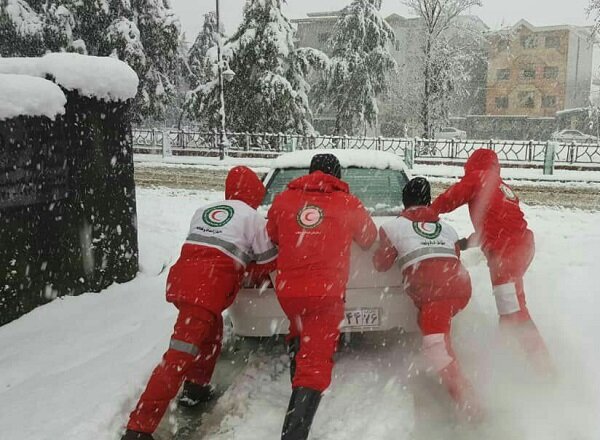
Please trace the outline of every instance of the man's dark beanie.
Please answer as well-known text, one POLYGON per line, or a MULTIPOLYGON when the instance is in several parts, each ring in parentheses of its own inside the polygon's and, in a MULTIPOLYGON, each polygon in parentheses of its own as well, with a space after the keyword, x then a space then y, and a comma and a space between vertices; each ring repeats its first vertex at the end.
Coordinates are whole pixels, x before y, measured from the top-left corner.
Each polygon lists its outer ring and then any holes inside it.
POLYGON ((409 181, 404 188, 402 193, 404 207, 409 208, 413 206, 428 206, 431 202, 431 190, 429 182, 424 178, 418 177, 409 181))
POLYGON ((332 154, 318 154, 313 157, 311 161, 309 173, 312 173, 316 171, 320 171, 324 173, 332 175, 337 178, 341 178, 341 166, 336 156, 332 154))

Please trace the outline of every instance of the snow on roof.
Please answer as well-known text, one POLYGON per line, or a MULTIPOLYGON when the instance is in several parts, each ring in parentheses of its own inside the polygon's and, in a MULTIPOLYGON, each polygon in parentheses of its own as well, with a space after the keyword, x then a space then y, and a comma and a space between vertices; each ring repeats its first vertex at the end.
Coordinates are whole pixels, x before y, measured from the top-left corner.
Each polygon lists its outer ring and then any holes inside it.
POLYGON ((324 154, 328 153, 336 156, 340 162, 341 166, 345 168, 351 167, 366 168, 387 169, 402 170, 406 172, 406 168, 401 158, 395 154, 386 152, 370 150, 348 149, 343 150, 337 149, 318 149, 314 150, 302 150, 284 154, 275 159, 273 163, 273 168, 309 168, 313 156, 317 154, 324 154))
POLYGON ((68 90, 76 90, 80 95, 108 101, 123 101, 134 98, 136 94, 139 80, 135 72, 125 63, 114 58, 89 56, 72 53, 50 53, 40 58, 0 58, 0 73, 23 74, 41 77, 52 76, 57 84, 68 90))
POLYGON ((23 75, 5 74, 0 74, 0 121, 20 116, 45 116, 53 120, 58 115, 65 114, 66 98, 62 90, 55 84, 50 81, 41 78, 23 75))

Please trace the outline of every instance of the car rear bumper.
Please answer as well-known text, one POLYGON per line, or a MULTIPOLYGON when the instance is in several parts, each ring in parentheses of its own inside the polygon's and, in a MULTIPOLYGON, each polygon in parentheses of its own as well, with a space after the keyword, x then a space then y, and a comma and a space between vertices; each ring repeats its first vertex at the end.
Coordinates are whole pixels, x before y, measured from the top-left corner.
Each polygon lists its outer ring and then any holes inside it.
MULTIPOLYGON (((241 336, 264 337, 287 333, 289 323, 279 304, 273 289, 242 289, 237 296, 236 302, 227 310, 232 322, 234 334, 241 336)), ((386 289, 348 289, 346 293, 346 310, 365 309, 380 309, 380 324, 375 327, 358 327, 342 328, 342 332, 386 331, 395 328, 401 328, 407 331, 417 331, 417 311, 409 297, 403 293, 403 289, 398 287, 386 289)))

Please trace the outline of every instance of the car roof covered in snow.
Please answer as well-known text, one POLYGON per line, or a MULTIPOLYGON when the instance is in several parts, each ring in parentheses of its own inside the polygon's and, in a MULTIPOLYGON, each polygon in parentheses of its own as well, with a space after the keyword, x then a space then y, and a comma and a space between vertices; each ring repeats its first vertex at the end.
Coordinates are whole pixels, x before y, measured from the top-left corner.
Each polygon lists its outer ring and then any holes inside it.
POLYGON ((275 159, 273 163, 273 168, 309 168, 313 156, 317 154, 324 154, 328 153, 336 156, 340 162, 341 166, 345 168, 353 167, 362 168, 389 169, 404 171, 408 174, 407 170, 401 158, 393 153, 372 150, 350 149, 316 149, 314 150, 302 150, 284 154, 275 159))
POLYGON ((82 96, 108 101, 124 101, 135 98, 139 81, 136 73, 126 63, 114 58, 89 56, 73 53, 50 53, 38 58, 0 58, 0 73, 27 75, 41 77, 52 76, 55 82, 67 90, 75 90, 82 96))
POLYGON ((45 116, 53 120, 56 116, 65 113, 66 98, 62 90, 55 84, 50 81, 41 78, 24 75, 4 74, 0 74, 0 120, 4 120, 22 116, 45 116))

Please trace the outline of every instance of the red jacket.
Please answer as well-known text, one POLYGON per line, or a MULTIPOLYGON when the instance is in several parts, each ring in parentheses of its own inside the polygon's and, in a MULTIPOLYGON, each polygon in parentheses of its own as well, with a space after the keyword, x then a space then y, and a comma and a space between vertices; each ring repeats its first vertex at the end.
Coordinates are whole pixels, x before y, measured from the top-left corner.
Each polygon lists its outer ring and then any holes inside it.
POLYGON ((364 249, 370 248, 377 236, 377 229, 370 216, 358 198, 350 194, 348 184, 332 176, 318 171, 289 182, 287 189, 276 197, 268 214, 267 230, 271 240, 280 247, 277 263, 278 272, 276 289, 278 295, 286 297, 325 296, 338 296, 343 297, 349 275, 350 253, 352 240, 364 249))
MULTIPOLYGON (((405 290, 418 307, 432 301, 459 298, 469 298, 471 294, 470 276, 458 258, 438 258, 434 257, 423 260, 404 269, 402 273, 405 290)), ((384 272, 392 268, 400 254, 385 232, 383 228, 380 228, 380 233, 379 247, 373 257, 373 263, 377 271, 384 272)), ((427 207, 415 207, 403 211, 400 215, 413 222, 438 223, 440 220, 437 214, 427 207)), ((460 249, 455 245, 456 256, 460 256, 460 249)))
POLYGON ((430 207, 437 213, 445 213, 450 212, 465 204, 469 205, 470 216, 479 242, 484 252, 489 253, 497 253, 521 242, 530 232, 519 204, 519 199, 512 190, 500 177, 500 167, 497 155, 491 150, 481 149, 474 152, 465 165, 465 175, 460 181, 438 197, 430 207))
MULTIPOLYGON (((185 304, 201 306, 215 314, 219 314, 232 303, 239 289, 245 272, 252 270, 252 265, 245 267, 238 261, 217 248, 187 242, 183 245, 179 259, 171 268, 168 276, 166 293, 167 301, 177 304, 185 304)), ((262 201, 266 192, 264 186, 256 174, 246 167, 236 167, 230 171, 227 178, 225 191, 226 199, 242 201, 251 208, 256 209, 262 201)), ((274 271, 274 263, 269 263, 274 271)))

